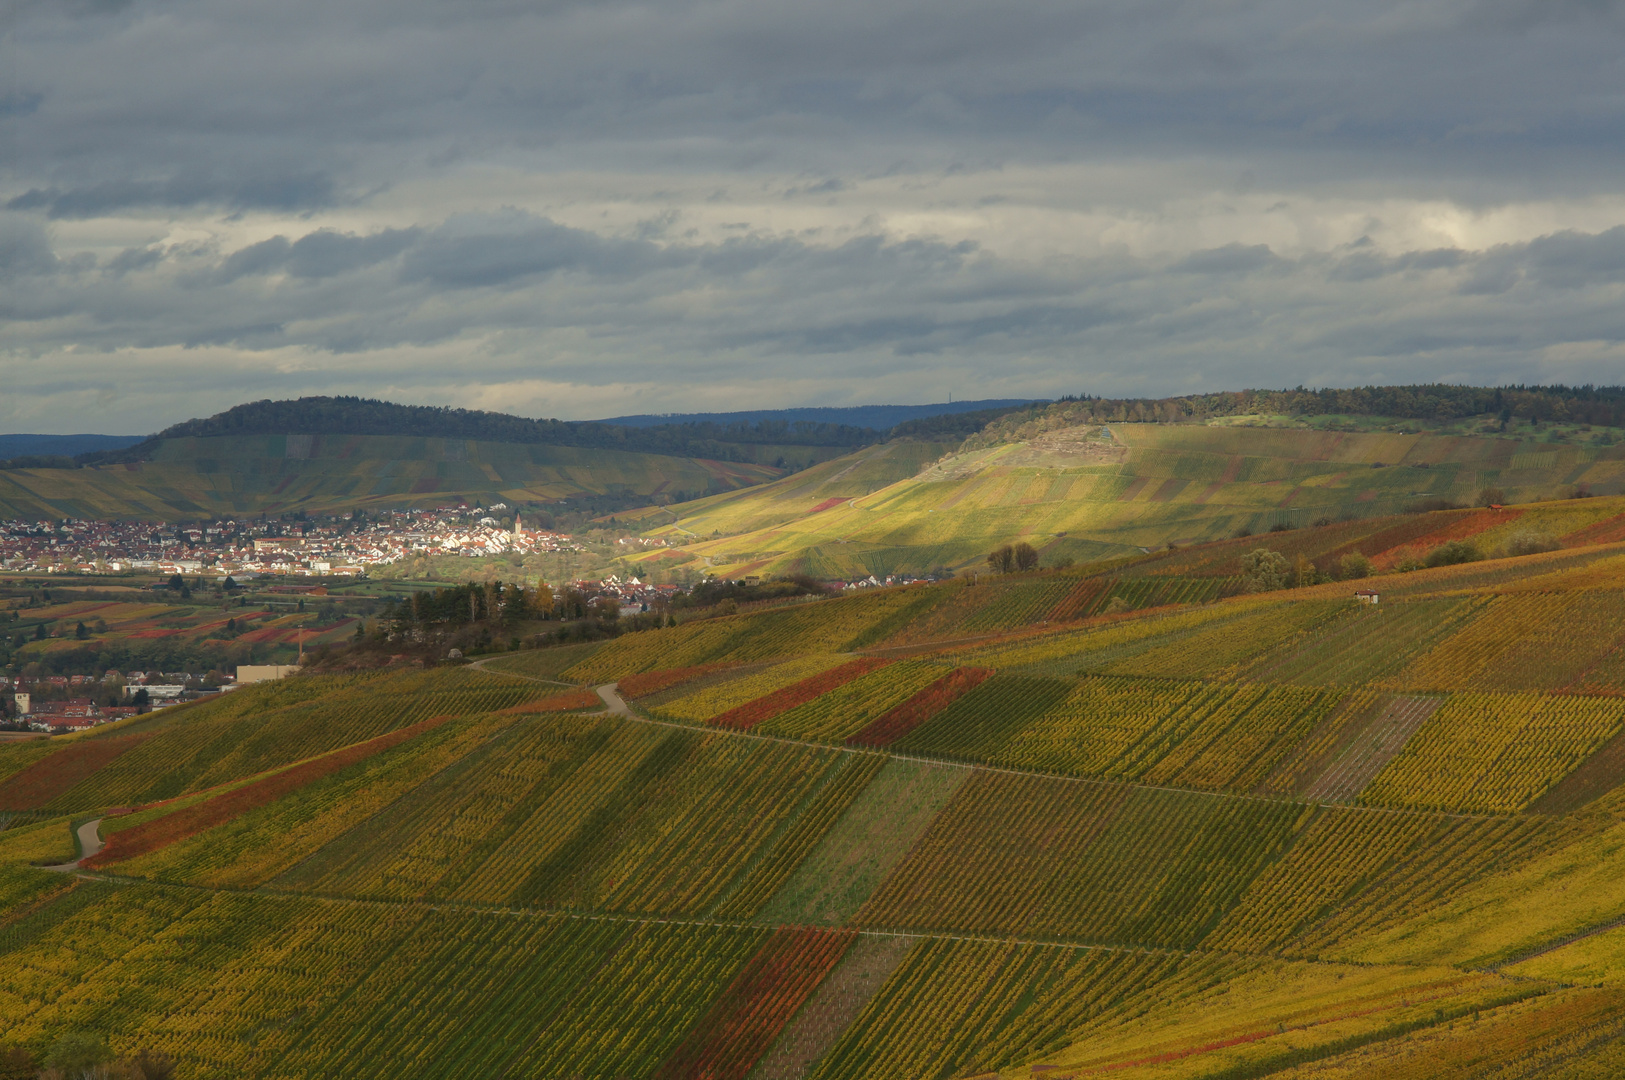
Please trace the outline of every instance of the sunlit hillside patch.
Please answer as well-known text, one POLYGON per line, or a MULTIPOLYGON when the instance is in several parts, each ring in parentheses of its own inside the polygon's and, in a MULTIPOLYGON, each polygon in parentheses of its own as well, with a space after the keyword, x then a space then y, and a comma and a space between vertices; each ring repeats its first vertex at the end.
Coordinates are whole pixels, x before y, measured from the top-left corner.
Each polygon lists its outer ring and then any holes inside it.
MULTIPOLYGON (((311 513, 440 505, 453 498, 472 501, 546 502, 572 496, 623 491, 654 496, 662 491, 697 493, 760 484, 783 475, 784 469, 751 462, 726 462, 615 450, 438 439, 356 435, 310 437, 290 451, 287 436, 183 438, 164 441, 147 461, 69 469, 16 469, 0 471, 0 517, 29 519, 70 517, 189 520, 302 510, 311 513)), ((752 448, 794 454, 809 448, 752 448)))
MULTIPOLYGON (((1399 514, 1418 504, 1474 505, 1489 488, 1509 503, 1525 504, 1578 491, 1616 495, 1625 483, 1625 445, 1557 444, 1490 435, 1321 431, 1306 427, 1267 429, 1201 425, 1113 423, 1046 434, 1027 442, 948 454, 903 474, 896 443, 867 449, 771 485, 638 514, 649 535, 684 540, 683 555, 722 574, 804 571, 834 578, 971 566, 996 544, 1026 539, 1052 559, 1086 560, 1223 539, 1238 533, 1399 514)), ((1592 505, 1548 513, 1525 526, 1479 514, 1464 533, 1492 546, 1503 544, 1521 528, 1538 528, 1561 538, 1619 515, 1592 505)), ((670 561, 665 552, 635 556, 633 562, 670 561)), ((1390 542, 1395 563, 1410 551, 1390 542)))

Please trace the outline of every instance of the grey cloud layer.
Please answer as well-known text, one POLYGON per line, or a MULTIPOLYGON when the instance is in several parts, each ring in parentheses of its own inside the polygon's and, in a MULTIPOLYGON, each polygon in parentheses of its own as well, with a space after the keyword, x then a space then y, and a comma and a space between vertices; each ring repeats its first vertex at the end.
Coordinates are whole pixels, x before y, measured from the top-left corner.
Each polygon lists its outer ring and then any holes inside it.
POLYGON ((56 257, 38 226, 12 215, 0 230, 0 271, 10 286, 0 304, 7 347, 42 352, 67 341, 103 348, 226 345, 251 352, 296 347, 345 354, 486 338, 484 365, 503 379, 538 374, 567 381, 670 379, 665 363, 746 383, 810 359, 844 357, 926 377, 938 357, 962 365, 1041 362, 1060 375, 1088 368, 1120 390, 1154 391, 1167 374, 1157 361, 1240 370, 1244 379, 1275 384, 1309 371, 1328 381, 1341 363, 1388 364, 1389 375, 1508 375, 1528 353, 1571 343, 1625 343, 1617 311, 1625 275, 1625 227, 1594 235, 1566 232, 1478 253, 1447 249, 1381 257, 1359 246, 1289 260, 1260 245, 1231 245, 1176 259, 1104 257, 1036 270, 962 244, 863 238, 827 248, 792 239, 746 239, 707 244, 607 238, 532 215, 512 213, 456 217, 431 228, 383 231, 364 236, 321 230, 293 239, 280 236, 227 253, 130 249, 96 265, 56 257), (562 335, 597 343, 594 352, 559 355, 552 344, 562 335))
POLYGON ((425 161, 547 152, 668 164, 762 161, 855 168, 904 157, 1062 156, 1114 147, 1255 149, 1280 169, 1329 180, 1413 170, 1488 192, 1525 183, 1531 171, 1548 182, 1586 187, 1618 165, 1625 132, 1617 83, 1625 15, 1609 0, 1334 0, 1224 4, 1194 0, 1025 0, 838 0, 812 5, 773 0, 438 5, 361 0, 262 4, 241 0, 137 0, 129 4, 25 5, 11 30, 12 108, 0 111, 12 207, 77 218, 126 207, 304 208, 349 200, 425 161))
POLYGON ((481 386, 578 395, 532 411, 583 416, 618 387, 657 396, 650 406, 822 403, 963 393, 1166 392, 1189 388, 1410 379, 1625 381, 1625 222, 1605 208, 1625 205, 1625 95, 1620 95, 1625 3, 1612 0, 827 0, 474 1, 450 6, 411 0, 21 0, 0 27, 0 427, 81 427, 112 399, 151 418, 122 426, 141 431, 250 396, 337 388, 474 404, 481 386), (1399 206, 1433 205, 1437 220, 1487 222, 1507 207, 1557 205, 1593 209, 1583 229, 1544 209, 1472 243, 1393 225, 1399 206), (1292 238, 1228 196, 1261 190, 1332 207, 1292 238), (1050 167, 1100 177, 1098 191, 1032 177, 1050 167))

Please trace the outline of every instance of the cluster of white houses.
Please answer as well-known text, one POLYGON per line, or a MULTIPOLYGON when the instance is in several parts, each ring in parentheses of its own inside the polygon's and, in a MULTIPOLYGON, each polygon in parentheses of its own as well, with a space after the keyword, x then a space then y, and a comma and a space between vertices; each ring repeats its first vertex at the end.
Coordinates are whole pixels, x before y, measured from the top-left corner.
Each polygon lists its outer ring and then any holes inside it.
POLYGON ((222 520, 203 525, 177 527, 161 523, 100 521, 0 522, 0 569, 17 572, 119 573, 129 571, 160 574, 361 576, 369 567, 387 565, 421 554, 476 556, 586 550, 567 534, 526 528, 519 514, 508 527, 492 515, 508 509, 500 503, 490 507, 447 507, 430 511, 395 511, 376 521, 357 520, 348 515, 321 522, 292 524, 222 520))

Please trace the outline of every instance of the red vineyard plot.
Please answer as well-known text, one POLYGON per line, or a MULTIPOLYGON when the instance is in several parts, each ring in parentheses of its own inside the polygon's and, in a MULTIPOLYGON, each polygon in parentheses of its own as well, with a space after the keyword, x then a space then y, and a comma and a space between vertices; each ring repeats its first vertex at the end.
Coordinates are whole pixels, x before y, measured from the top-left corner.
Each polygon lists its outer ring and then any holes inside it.
POLYGON ((698 678, 737 666, 731 662, 719 662, 688 667, 654 671, 626 676, 618 681, 618 691, 624 698, 635 698, 648 696, 698 678))
POLYGON ((952 671, 874 721, 855 735, 846 740, 849 745, 885 747, 925 722, 994 674, 992 668, 962 667, 952 671))
POLYGON ((256 808, 268 804, 298 788, 400 744, 447 721, 450 716, 439 716, 324 755, 159 818, 114 835, 102 852, 82 864, 88 867, 99 867, 143 855, 215 827, 256 808))
POLYGON ((664 1062, 655 1080, 743 1080, 774 1041, 792 1016, 835 966, 856 936, 855 931, 782 927, 759 949, 685 1040, 664 1062))
POLYGON ((151 733, 143 733, 118 737, 78 741, 34 763, 0 783, 0 810, 12 811, 40 808, 85 780, 114 759, 143 742, 151 733))
POLYGON ((1566 546, 1574 547, 1595 545, 1625 541, 1625 514, 1595 524, 1566 535, 1562 539, 1566 546))
POLYGON ((714 726, 748 730, 793 708, 806 703, 863 675, 889 665, 893 660, 864 657, 850 662, 736 707, 712 719, 710 723, 714 726))

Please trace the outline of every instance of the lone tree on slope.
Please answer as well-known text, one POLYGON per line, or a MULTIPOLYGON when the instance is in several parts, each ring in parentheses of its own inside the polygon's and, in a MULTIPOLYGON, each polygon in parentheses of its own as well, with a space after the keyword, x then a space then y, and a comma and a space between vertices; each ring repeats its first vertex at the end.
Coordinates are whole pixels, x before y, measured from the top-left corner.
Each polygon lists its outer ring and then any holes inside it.
POLYGON ((1243 555, 1241 561, 1246 590, 1250 592, 1272 591, 1286 588, 1293 567, 1284 555, 1268 549, 1260 548, 1243 555))

